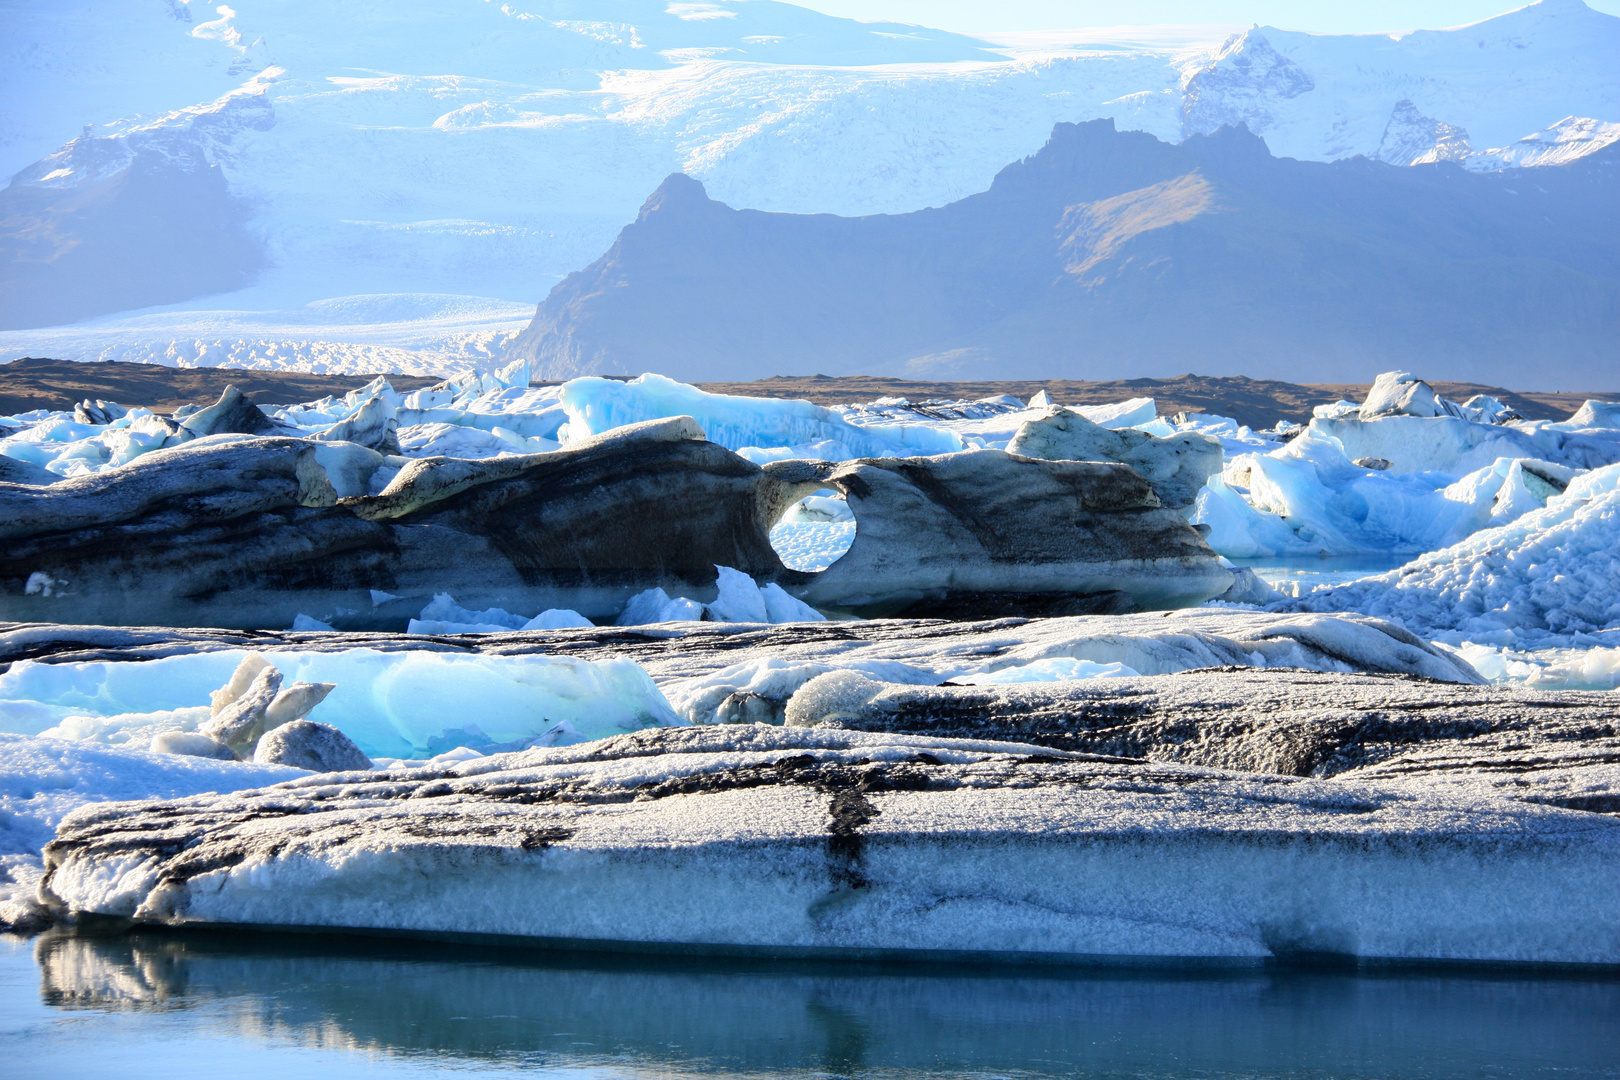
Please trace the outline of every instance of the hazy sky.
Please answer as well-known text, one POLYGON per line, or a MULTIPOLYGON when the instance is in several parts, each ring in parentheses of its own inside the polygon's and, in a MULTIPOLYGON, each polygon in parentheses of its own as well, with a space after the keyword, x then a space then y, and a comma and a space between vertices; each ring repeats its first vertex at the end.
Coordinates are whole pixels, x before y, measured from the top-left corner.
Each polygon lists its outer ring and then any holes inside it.
MULTIPOLYGON (((1132 0, 1128 3, 1100 0, 793 0, 800 5, 831 14, 874 21, 891 20, 962 32, 1046 29, 1129 24, 1264 25, 1317 32, 1348 33, 1447 27, 1474 22, 1524 5, 1516 0, 1247 0, 1132 0)), ((1591 8, 1620 15, 1620 0, 1587 0, 1591 8)))

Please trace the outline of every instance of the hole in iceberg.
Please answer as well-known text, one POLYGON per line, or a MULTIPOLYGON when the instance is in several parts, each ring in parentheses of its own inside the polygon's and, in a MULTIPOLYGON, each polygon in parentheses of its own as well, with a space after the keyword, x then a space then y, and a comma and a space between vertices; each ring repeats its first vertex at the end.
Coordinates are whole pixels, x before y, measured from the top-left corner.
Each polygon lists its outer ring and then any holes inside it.
POLYGON ((845 554, 854 542, 858 527, 851 506, 841 493, 830 489, 821 489, 789 507, 769 533, 771 545, 787 568, 804 572, 819 572, 828 568, 845 554))

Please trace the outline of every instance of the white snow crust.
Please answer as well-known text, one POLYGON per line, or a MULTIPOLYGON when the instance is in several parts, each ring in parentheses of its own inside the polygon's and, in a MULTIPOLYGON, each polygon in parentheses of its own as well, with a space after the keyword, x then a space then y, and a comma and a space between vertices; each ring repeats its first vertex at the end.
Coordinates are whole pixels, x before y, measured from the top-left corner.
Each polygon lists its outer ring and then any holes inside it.
POLYGON ((150 798, 173 798, 209 792, 225 792, 259 787, 303 775, 303 771, 285 766, 211 760, 81 740, 0 733, 0 856, 37 855, 66 814, 88 802, 150 798))

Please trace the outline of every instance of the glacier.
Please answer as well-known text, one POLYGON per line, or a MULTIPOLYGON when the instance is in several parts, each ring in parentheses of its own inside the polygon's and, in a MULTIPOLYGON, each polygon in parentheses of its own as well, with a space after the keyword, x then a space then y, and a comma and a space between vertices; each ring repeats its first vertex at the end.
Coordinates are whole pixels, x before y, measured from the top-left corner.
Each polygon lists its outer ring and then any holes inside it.
MULTIPOLYGON (((0 357, 47 354, 340 371, 488 369, 507 325, 430 332, 401 323, 392 335, 308 318, 292 333, 304 304, 437 293, 532 309, 532 296, 597 255, 664 175, 683 170, 727 203, 761 209, 858 215, 937 206, 984 188, 998 167, 1038 149, 1055 122, 1107 117, 1171 141, 1225 123, 1248 123, 1278 154, 1316 160, 1380 154, 1400 109, 1466 135, 1469 168, 1531 167, 1608 145, 1620 108, 1611 57, 1620 46, 1620 21, 1571 0, 1546 0, 1471 26, 1388 35, 1317 35, 1257 27, 1226 39, 1165 28, 1158 32, 982 41, 912 27, 898 33, 777 4, 729 5, 718 18, 686 18, 660 3, 621 4, 607 22, 474 2, 396 4, 386 34, 364 26, 365 6, 240 3, 225 15, 179 3, 92 13, 83 4, 30 0, 7 11, 29 48, 3 52, 0 171, 16 177, 7 193, 30 206, 54 204, 143 162, 195 161, 218 173, 262 269, 256 284, 211 301, 193 298, 114 325, 79 324, 45 337, 0 333, 0 357)), ((164 212, 183 220, 187 203, 176 196, 164 212)))

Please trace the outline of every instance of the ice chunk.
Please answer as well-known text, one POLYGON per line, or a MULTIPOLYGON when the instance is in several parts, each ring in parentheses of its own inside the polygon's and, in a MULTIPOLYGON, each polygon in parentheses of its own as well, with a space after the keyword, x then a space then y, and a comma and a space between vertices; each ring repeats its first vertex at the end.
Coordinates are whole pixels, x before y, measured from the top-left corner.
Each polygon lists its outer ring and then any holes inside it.
POLYGON ((304 720, 296 720, 274 728, 266 733, 258 742, 253 758, 255 764, 285 765, 314 772, 330 772, 369 770, 372 766, 370 759, 343 733, 330 725, 304 720))
POLYGON ((383 454, 374 449, 351 442, 330 442, 320 446, 315 453, 316 460, 325 473, 338 497, 351 497, 369 494, 372 477, 387 461, 383 454))
POLYGON ((238 754, 227 745, 200 733, 180 731, 165 731, 154 737, 149 748, 155 753, 166 753, 228 761, 238 760, 238 754))
POLYGON ((1577 468, 1592 468, 1620 462, 1620 433, 1609 429, 1573 430, 1547 423, 1514 422, 1506 425, 1476 422, 1448 415, 1429 418, 1392 414, 1370 421, 1314 418, 1305 433, 1271 455, 1282 458, 1307 454, 1309 446, 1330 443, 1349 460, 1372 457, 1388 460, 1395 473, 1441 472, 1454 478, 1490 464, 1498 458, 1525 458, 1543 460, 1577 468))
POLYGON ((794 524, 813 523, 852 522, 854 517, 847 500, 841 497, 812 495, 803 498, 785 511, 780 521, 794 524))
POLYGON ((1593 428, 1620 429, 1620 403, 1592 400, 1588 399, 1568 420, 1556 426, 1574 430, 1593 428))
POLYGON ((711 441, 735 450, 746 447, 790 448, 817 444, 838 444, 838 459, 868 456, 924 455, 957 452, 965 447, 960 435, 923 424, 872 425, 859 428, 831 410, 803 401, 716 395, 650 372, 626 383, 600 378, 579 378, 564 384, 560 397, 568 415, 567 442, 640 421, 685 415, 693 417, 711 441))
POLYGON ((303 719, 335 689, 336 685, 332 683, 297 682, 280 691, 265 711, 265 729, 269 730, 294 721, 303 719))
POLYGON ((1378 375, 1359 411, 1361 420, 1369 420, 1388 415, 1404 415, 1422 417, 1435 417, 1449 414, 1437 393, 1425 382, 1406 372, 1394 371, 1378 375))
POLYGON ((1035 682, 1045 682, 1137 676, 1137 672, 1121 663, 1098 664, 1092 661, 1061 657, 1036 661, 1026 664, 998 669, 987 673, 953 677, 953 682, 968 685, 990 685, 1035 682))
POLYGON ((183 426, 197 436, 227 434, 244 434, 249 435, 268 434, 286 430, 251 403, 236 386, 230 385, 224 390, 216 403, 184 417, 183 426))
POLYGON ((416 458, 440 456, 473 459, 479 459, 517 452, 511 444, 490 432, 476 428, 436 422, 401 427, 397 432, 401 455, 416 458))
POLYGON ((214 714, 201 730, 203 734, 235 748, 251 745, 264 730, 268 707, 278 696, 283 678, 281 673, 273 666, 267 666, 260 670, 246 689, 214 714))
POLYGON ((578 613, 569 609, 547 609, 526 622, 520 629, 533 630, 591 627, 595 625, 591 621, 578 613))
POLYGON ((398 425, 393 408, 380 396, 372 396, 348 418, 310 437, 323 441, 352 443, 386 454, 399 454, 398 425))
POLYGON ((647 590, 632 597, 616 621, 616 625, 642 625, 656 622, 706 620, 721 622, 750 622, 765 623, 823 621, 826 617, 771 582, 762 588, 748 575, 731 567, 717 566, 716 599, 705 605, 684 597, 672 598, 661 588, 647 590))
POLYGON ((1157 417, 1156 401, 1152 398, 1134 398, 1121 402, 1091 406, 1078 406, 1072 407, 1096 425, 1109 429, 1130 428, 1153 422, 1157 417))
POLYGON ((775 583, 768 583, 759 589, 765 607, 767 620, 772 623, 811 622, 826 621, 825 616, 809 605, 792 596, 775 583))
POLYGON ((673 599, 661 588, 653 588, 632 596, 616 620, 616 625, 629 626, 675 621, 697 621, 703 618, 704 606, 697 601, 682 597, 673 599))
POLYGON ((1074 409, 1055 408, 1046 415, 1022 425, 1007 446, 1008 453, 1047 460, 1109 461, 1128 464, 1149 483, 1166 507, 1181 508, 1191 506, 1208 478, 1222 471, 1222 449, 1216 438, 1194 432, 1170 433, 1167 438, 1131 429, 1116 431, 1104 428, 1074 409))
POLYGON ((1610 691, 1620 688, 1620 647, 1604 647, 1576 648, 1552 646, 1527 648, 1478 643, 1457 635, 1462 640, 1456 651, 1491 682, 1547 690, 1597 690, 1610 691))
MULTIPOLYGON (((542 736, 565 720, 580 740, 681 721, 641 667, 627 659, 591 661, 551 656, 489 656, 356 649, 333 652, 277 651, 273 663, 289 681, 337 685, 319 706, 319 720, 341 730, 369 755, 406 758, 425 757, 437 742, 478 746, 511 743, 542 736)), ((0 725, 33 733, 83 717, 72 730, 105 741, 124 729, 147 741, 159 729, 180 729, 188 716, 195 727, 208 725, 207 709, 191 709, 181 717, 154 710, 186 710, 229 679, 247 654, 235 649, 129 663, 45 664, 21 660, 0 678, 0 725)))
POLYGON ((422 609, 419 619, 456 623, 496 625, 506 629, 520 629, 527 620, 498 608, 474 611, 460 607, 449 594, 439 593, 422 609))
POLYGON ((418 618, 409 621, 408 632, 412 634, 494 633, 523 629, 529 620, 498 608, 475 611, 460 607, 449 594, 439 593, 422 610, 418 618))
POLYGON ((305 632, 334 632, 335 628, 331 625, 306 614, 298 613, 295 617, 290 629, 294 631, 305 632))
POLYGON ((436 594, 433 600, 423 608, 419 618, 410 620, 408 632, 414 634, 496 633, 514 630, 535 630, 593 626, 590 620, 570 609, 549 609, 529 619, 497 608, 474 611, 460 607, 449 594, 436 594))
POLYGON ((263 654, 256 652, 248 652, 243 656, 226 683, 220 688, 210 692, 211 712, 215 717, 246 693, 261 673, 273 666, 263 654))
POLYGON ((1456 480, 1444 473, 1397 474, 1369 466, 1369 459, 1348 460, 1338 442, 1308 431, 1278 454, 1237 456, 1227 467, 1220 482, 1213 481, 1197 500, 1192 520, 1210 526, 1209 545, 1228 558, 1316 552, 1338 555, 1377 553, 1420 554, 1456 543, 1481 529, 1502 525, 1540 507, 1576 474, 1572 469, 1549 461, 1501 458, 1456 480))
POLYGON ((1446 630, 1474 634, 1509 631, 1535 636, 1599 631, 1620 625, 1620 551, 1614 540, 1620 533, 1620 464, 1575 477, 1564 492, 1550 497, 1545 507, 1524 514, 1512 523, 1480 532, 1452 546, 1420 557, 1396 571, 1303 596, 1293 606, 1318 611, 1359 611, 1396 619, 1418 633, 1434 635, 1446 630))
POLYGON ((765 602, 759 588, 750 576, 730 567, 717 566, 717 599, 706 606, 707 614, 716 621, 731 622, 770 622, 765 602))

